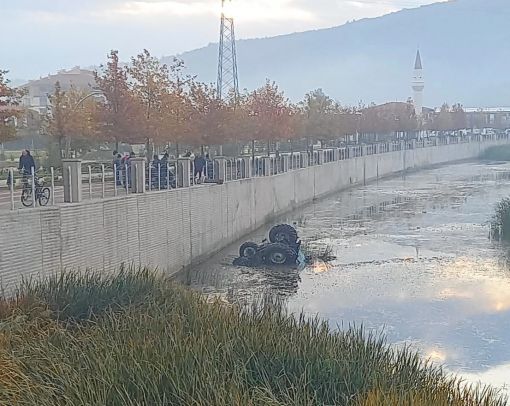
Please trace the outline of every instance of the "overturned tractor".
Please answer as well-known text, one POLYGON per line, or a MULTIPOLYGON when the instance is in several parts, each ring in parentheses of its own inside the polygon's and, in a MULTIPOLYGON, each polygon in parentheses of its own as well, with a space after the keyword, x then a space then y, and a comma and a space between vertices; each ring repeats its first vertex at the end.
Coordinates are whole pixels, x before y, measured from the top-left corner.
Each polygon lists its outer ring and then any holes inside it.
POLYGON ((292 265, 296 265, 300 256, 300 248, 301 242, 299 241, 297 231, 291 226, 286 224, 282 224, 273 227, 269 233, 269 241, 265 240, 260 244, 253 242, 246 242, 241 245, 239 251, 239 257, 234 260, 233 264, 237 266, 244 266, 253 267, 263 265, 273 266, 292 265))

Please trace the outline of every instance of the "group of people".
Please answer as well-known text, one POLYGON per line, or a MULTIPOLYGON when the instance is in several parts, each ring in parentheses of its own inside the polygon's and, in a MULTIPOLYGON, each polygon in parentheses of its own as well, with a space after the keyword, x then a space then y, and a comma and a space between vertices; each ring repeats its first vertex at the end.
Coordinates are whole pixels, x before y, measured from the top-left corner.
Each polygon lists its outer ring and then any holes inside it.
POLYGON ((169 167, 169 161, 170 157, 167 151, 161 158, 156 153, 153 157, 153 161, 149 163, 150 167, 150 176, 148 172, 146 175, 148 180, 150 179, 151 187, 155 189, 157 188, 164 189, 168 186, 175 187, 175 174, 172 168, 169 167))
POLYGON ((128 154, 121 155, 118 151, 113 151, 113 166, 115 173, 115 181, 117 186, 129 187, 131 180, 131 169, 130 160, 136 157, 136 154, 132 151, 128 154))
MULTIPOLYGON (((147 164, 146 173, 147 184, 154 188, 165 188, 169 185, 175 188, 176 178, 175 167, 169 166, 170 160, 169 152, 165 152, 161 158, 158 154, 154 154, 152 161, 147 164)), ((130 187, 131 179, 131 160, 137 156, 133 151, 128 154, 121 154, 116 149, 113 153, 113 166, 115 169, 115 181, 117 186, 130 187)), ((213 163, 208 154, 200 154, 194 155, 191 151, 187 151, 183 156, 191 159, 193 163, 193 175, 195 183, 202 183, 207 177, 211 178, 213 171, 213 163)))

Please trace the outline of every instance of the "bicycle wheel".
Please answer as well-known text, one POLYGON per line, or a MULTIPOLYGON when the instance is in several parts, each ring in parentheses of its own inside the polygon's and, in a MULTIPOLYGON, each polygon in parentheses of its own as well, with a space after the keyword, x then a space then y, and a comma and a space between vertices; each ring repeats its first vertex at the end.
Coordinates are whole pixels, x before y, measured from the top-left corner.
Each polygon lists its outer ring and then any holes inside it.
POLYGON ((27 188, 24 188, 21 195, 21 201, 24 207, 29 207, 33 206, 32 192, 31 189, 27 188))
POLYGON ((48 204, 50 197, 50 193, 51 193, 49 188, 42 188, 38 194, 38 201, 40 206, 45 206, 48 204))

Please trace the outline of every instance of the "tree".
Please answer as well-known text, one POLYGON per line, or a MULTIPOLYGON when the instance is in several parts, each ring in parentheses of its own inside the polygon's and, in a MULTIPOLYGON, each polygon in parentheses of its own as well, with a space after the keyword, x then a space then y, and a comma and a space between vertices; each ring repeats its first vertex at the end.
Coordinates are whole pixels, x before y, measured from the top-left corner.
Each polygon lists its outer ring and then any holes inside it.
POLYGON ((235 106, 226 103, 217 97, 216 90, 214 87, 201 83, 194 82, 191 87, 189 93, 189 97, 192 109, 191 124, 191 131, 189 139, 190 144, 195 145, 203 145, 222 144, 229 141, 236 141, 236 130, 232 131, 232 125, 233 123, 232 116, 235 110, 235 106))
POLYGON ((459 103, 453 105, 451 109, 453 129, 456 130, 465 129, 467 126, 467 118, 464 110, 462 105, 459 103))
POLYGON ((101 137, 115 142, 115 149, 118 150, 120 142, 131 142, 135 140, 137 135, 136 130, 136 124, 140 117, 140 109, 129 87, 127 76, 127 69, 121 66, 119 63, 118 51, 112 50, 108 56, 107 66, 101 65, 99 71, 95 71, 94 75, 97 87, 101 92, 104 97, 104 102, 99 105, 97 121, 101 123, 100 133, 101 137))
POLYGON ((446 131, 451 130, 453 126, 452 116, 451 114, 449 105, 446 103, 444 103, 441 108, 439 113, 434 119, 432 125, 433 129, 443 132, 446 131))
POLYGON ((70 157, 71 141, 91 137, 97 132, 97 105, 96 101, 90 98, 87 92, 77 90, 73 87, 67 92, 62 90, 59 82, 56 82, 54 92, 50 97, 50 110, 46 118, 46 124, 45 128, 46 132, 57 140, 59 147, 61 158, 70 157))
POLYGON ((292 122, 292 109, 289 101, 279 89, 276 83, 267 80, 264 86, 248 94, 245 101, 245 105, 248 124, 246 130, 250 140, 263 140, 267 141, 268 147, 268 154, 270 151, 270 143, 273 141, 288 139, 292 134, 293 127, 292 122))
POLYGON ((339 105, 322 91, 322 89, 317 89, 307 94, 299 106, 303 115, 303 133, 307 139, 311 138, 321 140, 330 139, 337 134, 337 116, 339 113, 339 105))
POLYGON ((139 120, 137 128, 141 137, 145 140, 147 156, 150 156, 150 141, 155 139, 161 142, 164 134, 161 130, 164 127, 163 122, 164 117, 163 112, 163 108, 164 100, 171 91, 170 72, 175 72, 179 70, 182 65, 179 63, 175 64, 169 69, 167 65, 162 64, 145 49, 142 53, 132 58, 131 65, 127 70, 130 80, 130 87, 133 92, 134 96, 139 104, 143 115, 139 120))
POLYGON ((16 120, 22 116, 24 110, 20 107, 21 103, 21 99, 24 93, 23 91, 13 88, 9 86, 10 81, 4 76, 9 72, 0 70, 0 143, 8 140, 15 136, 16 132, 16 120))

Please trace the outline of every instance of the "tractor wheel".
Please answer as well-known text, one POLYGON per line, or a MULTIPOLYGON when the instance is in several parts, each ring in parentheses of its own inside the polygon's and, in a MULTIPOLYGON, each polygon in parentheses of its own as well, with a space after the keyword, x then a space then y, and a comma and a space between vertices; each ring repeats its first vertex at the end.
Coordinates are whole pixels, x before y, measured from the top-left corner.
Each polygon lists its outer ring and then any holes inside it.
POLYGON ((265 248, 264 248, 262 253, 265 265, 279 266, 289 264, 295 264, 297 259, 297 254, 292 248, 285 244, 277 243, 270 244, 265 248))
POLYGON ((294 246, 297 242, 298 238, 297 232, 294 227, 286 224, 282 224, 273 227, 269 233, 269 238, 272 243, 280 243, 285 244, 290 246, 294 246))
POLYGON ((239 255, 240 257, 253 258, 256 254, 259 247, 258 244, 251 242, 244 242, 240 247, 239 251, 239 255))

